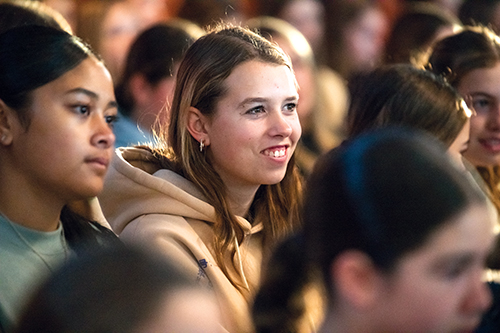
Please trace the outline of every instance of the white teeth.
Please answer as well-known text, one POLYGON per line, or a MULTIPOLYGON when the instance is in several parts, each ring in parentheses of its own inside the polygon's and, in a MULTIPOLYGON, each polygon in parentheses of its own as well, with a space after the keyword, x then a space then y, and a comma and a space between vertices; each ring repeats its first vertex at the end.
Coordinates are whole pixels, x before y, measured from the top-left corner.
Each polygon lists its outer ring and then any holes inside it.
POLYGON ((285 156, 286 152, 286 150, 284 149, 280 150, 272 151, 266 150, 265 153, 266 155, 272 157, 280 157, 285 156))

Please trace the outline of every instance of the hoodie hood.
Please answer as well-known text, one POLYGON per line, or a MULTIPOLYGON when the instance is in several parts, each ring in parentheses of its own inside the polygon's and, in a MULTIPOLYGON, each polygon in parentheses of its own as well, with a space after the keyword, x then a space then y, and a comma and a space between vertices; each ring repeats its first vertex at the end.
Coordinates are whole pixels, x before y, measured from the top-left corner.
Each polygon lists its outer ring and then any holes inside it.
MULTIPOLYGON (((127 224, 140 216, 148 214, 166 214, 199 220, 209 223, 215 223, 215 208, 207 203, 205 197, 194 184, 171 170, 161 168, 159 162, 148 150, 138 147, 132 148, 117 148, 106 177, 104 188, 99 198, 104 215, 116 233, 120 234, 127 224)), ((253 226, 244 218, 238 217, 238 221, 246 234, 254 233, 262 229, 261 225, 253 226)))
POLYGON ((129 222, 145 214, 165 214, 176 215, 205 221, 211 223, 215 222, 215 209, 205 201, 203 195, 192 183, 172 171, 160 168, 159 163, 149 151, 139 148, 118 148, 106 176, 104 188, 99 197, 103 213, 115 232, 119 234, 129 222))

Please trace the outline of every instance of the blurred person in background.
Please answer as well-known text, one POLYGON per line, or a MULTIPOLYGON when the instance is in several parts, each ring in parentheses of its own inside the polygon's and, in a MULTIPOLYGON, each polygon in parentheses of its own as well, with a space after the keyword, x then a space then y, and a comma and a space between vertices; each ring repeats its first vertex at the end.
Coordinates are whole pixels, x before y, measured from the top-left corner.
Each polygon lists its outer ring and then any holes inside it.
POLYGON ((486 26, 490 28, 496 33, 500 32, 500 0, 464 0, 462 4, 459 9, 458 16, 463 24, 470 25, 481 25, 486 26))
POLYGON ((312 48, 315 58, 319 57, 322 51, 324 36, 324 18, 325 12, 323 3, 319 0, 280 0, 272 1, 258 0, 261 16, 270 16, 282 19, 292 25, 302 33, 312 48))
POLYGON ((376 2, 369 0, 337 0, 335 1, 323 0, 323 4, 325 9, 324 63, 347 80, 360 73, 370 70, 379 65, 382 59, 386 37, 389 27, 389 22, 386 15, 381 9, 376 2))
POLYGON ((384 63, 421 63, 423 58, 427 58, 430 51, 435 42, 458 31, 462 26, 460 20, 454 15, 431 2, 419 2, 414 4, 409 4, 401 15, 397 19, 391 28, 385 47, 384 63))
POLYGON ((153 24, 161 22, 168 18, 168 12, 164 1, 150 0, 88 0, 79 4, 77 26, 75 33, 94 48, 102 57, 111 74, 115 84, 120 81, 124 66, 127 54, 132 43, 138 34, 153 24))
POLYGON ((163 23, 158 23, 140 33, 132 44, 128 53, 122 77, 115 90, 120 111, 120 117, 114 127, 116 138, 115 146, 122 147, 152 141, 152 133, 157 122, 168 123, 168 110, 170 106, 174 90, 176 75, 179 64, 185 52, 194 41, 205 33, 202 29, 194 23, 180 19, 171 19, 163 23))

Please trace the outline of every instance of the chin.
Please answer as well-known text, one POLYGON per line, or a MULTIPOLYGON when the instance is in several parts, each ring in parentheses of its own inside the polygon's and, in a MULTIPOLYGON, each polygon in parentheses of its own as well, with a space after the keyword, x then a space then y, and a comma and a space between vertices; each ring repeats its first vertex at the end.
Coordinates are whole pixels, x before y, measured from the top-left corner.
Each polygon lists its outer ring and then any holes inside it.
POLYGON ((76 194, 82 199, 86 199, 90 198, 95 197, 101 193, 103 189, 103 185, 102 183, 91 186, 88 186, 84 188, 80 188, 82 189, 76 194))
POLYGON ((272 185, 280 183, 284 178, 285 177, 285 173, 284 171, 282 175, 277 175, 274 177, 267 177, 266 180, 261 183, 261 184, 266 185, 272 185))

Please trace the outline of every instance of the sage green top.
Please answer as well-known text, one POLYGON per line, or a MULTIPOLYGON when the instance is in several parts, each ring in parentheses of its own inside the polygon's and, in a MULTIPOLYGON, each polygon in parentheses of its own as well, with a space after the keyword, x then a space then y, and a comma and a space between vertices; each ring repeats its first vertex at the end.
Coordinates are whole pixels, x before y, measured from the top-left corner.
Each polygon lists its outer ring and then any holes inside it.
POLYGON ((58 229, 52 232, 42 232, 27 228, 9 221, 0 214, 0 331, 7 333, 11 331, 22 310, 24 304, 37 286, 42 282, 69 256, 70 252, 66 244, 64 237, 62 225, 60 224, 58 229))

